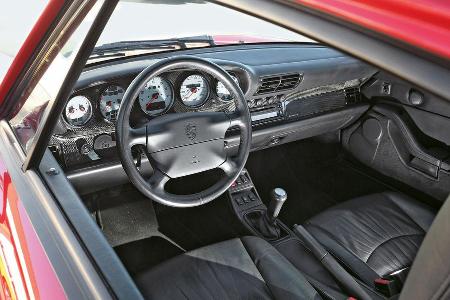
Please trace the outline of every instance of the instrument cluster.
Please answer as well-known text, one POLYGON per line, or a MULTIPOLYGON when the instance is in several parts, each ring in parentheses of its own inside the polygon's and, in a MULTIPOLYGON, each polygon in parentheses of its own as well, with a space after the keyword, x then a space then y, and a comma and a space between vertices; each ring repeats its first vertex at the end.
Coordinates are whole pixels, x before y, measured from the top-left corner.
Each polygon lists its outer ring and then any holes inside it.
MULTIPOLYGON (((173 73, 163 74, 149 80, 139 94, 135 102, 135 109, 148 118, 152 118, 170 112, 183 112, 201 110, 214 110, 214 105, 220 108, 232 106, 234 98, 222 83, 209 75, 194 71, 184 71, 173 73)), ((91 122, 105 122, 111 124, 115 123, 120 106, 127 87, 133 78, 126 78, 109 83, 104 81, 93 87, 79 91, 70 98, 65 107, 63 119, 70 127, 77 128, 89 126, 91 122)), ((235 73, 229 73, 233 80, 242 88, 241 82, 235 73)))

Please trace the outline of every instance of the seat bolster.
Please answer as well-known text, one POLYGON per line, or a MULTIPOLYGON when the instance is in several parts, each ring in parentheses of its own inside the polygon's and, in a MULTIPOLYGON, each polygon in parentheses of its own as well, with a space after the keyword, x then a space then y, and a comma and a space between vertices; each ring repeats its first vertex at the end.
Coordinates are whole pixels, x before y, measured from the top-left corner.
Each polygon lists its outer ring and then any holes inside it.
POLYGON ((250 237, 243 237, 242 241, 244 245, 259 271, 263 277, 273 296, 277 299, 320 299, 320 297, 316 291, 299 270, 292 265, 282 254, 265 240, 255 237, 248 236, 250 237))
POLYGON ((436 215, 436 211, 425 205, 417 201, 406 195, 401 194, 396 192, 385 192, 384 195, 388 198, 395 204, 406 214, 419 226, 426 232, 427 232, 433 221, 436 215))
POLYGON ((427 234, 419 251, 410 271, 399 300, 415 299, 419 300, 426 299, 450 299, 450 265, 448 257, 450 250, 450 196, 441 208, 427 234))

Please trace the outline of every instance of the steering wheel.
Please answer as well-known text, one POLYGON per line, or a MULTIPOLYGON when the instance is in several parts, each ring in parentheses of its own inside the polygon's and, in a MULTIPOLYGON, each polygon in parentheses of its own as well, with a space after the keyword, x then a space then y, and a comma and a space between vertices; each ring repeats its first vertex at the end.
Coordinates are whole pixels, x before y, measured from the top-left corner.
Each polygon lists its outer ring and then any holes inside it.
POLYGON ((241 90, 226 71, 218 65, 203 59, 187 56, 181 56, 162 60, 146 68, 134 79, 125 92, 118 114, 116 125, 117 145, 122 165, 130 180, 135 187, 147 197, 162 204, 177 207, 191 207, 204 204, 216 198, 228 189, 237 178, 245 165, 248 157, 251 144, 251 120, 247 103, 241 90), (210 74, 222 83, 234 97, 236 110, 230 113, 222 112, 203 112, 167 113, 152 119, 143 126, 136 128, 130 127, 130 115, 133 105, 139 94, 149 80, 167 71, 181 69, 195 70, 210 74), (210 170, 216 168, 222 169, 224 174, 214 185, 198 193, 186 195, 178 195, 167 192, 165 186, 170 179, 177 178, 210 170), (143 145, 147 156, 154 171, 150 178, 144 178, 137 169, 130 149, 135 145, 143 145), (237 154, 232 157, 227 157, 225 146, 225 134, 228 129, 235 126, 240 127, 240 144, 237 154))

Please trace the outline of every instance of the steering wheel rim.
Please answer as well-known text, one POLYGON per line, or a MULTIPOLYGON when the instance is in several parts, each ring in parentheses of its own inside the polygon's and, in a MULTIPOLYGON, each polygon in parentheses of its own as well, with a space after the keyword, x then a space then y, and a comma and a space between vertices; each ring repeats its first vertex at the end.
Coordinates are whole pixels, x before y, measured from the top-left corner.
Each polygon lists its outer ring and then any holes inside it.
POLYGON ((201 205, 212 201, 228 189, 237 178, 244 167, 248 157, 251 145, 251 120, 248 106, 242 91, 226 71, 218 65, 204 59, 190 56, 180 56, 172 58, 166 58, 146 68, 134 79, 125 92, 117 118, 116 126, 117 146, 123 167, 133 185, 148 198, 165 205, 177 207, 191 207, 201 205), (147 123, 144 127, 132 128, 129 121, 131 111, 139 93, 150 79, 173 69, 192 69, 210 74, 222 83, 234 96, 236 110, 232 113, 208 113, 204 112, 190 113, 178 113, 163 115, 147 123), (182 165, 188 169, 187 174, 181 172, 183 176, 203 172, 207 170, 219 168, 226 174, 212 186, 198 193, 186 195, 178 195, 167 192, 164 187, 168 180, 182 176, 169 176, 168 172, 177 173, 178 169, 162 165, 155 158, 162 154, 172 153, 171 159, 177 160, 177 156, 185 155, 191 151, 199 151, 203 159, 194 158, 205 165, 201 171, 196 172, 195 166, 182 165), (173 128, 179 138, 182 131, 188 136, 188 126, 192 126, 192 120, 200 120, 201 124, 213 124, 209 126, 200 126, 194 130, 200 131, 209 138, 211 133, 208 127, 213 127, 218 138, 197 142, 180 147, 186 147, 185 151, 175 153, 168 152, 178 148, 178 146, 163 150, 152 144, 158 144, 158 140, 166 133, 162 130, 155 135, 153 131, 163 128, 173 128), (135 165, 131 152, 132 146, 137 144, 145 145, 146 153, 154 170, 153 175, 148 179, 143 178, 135 165), (238 153, 232 158, 226 155, 224 140, 226 129, 236 126, 240 128, 240 141, 238 153), (213 148, 213 159, 208 162, 208 157, 206 147, 213 148), (226 159, 219 164, 223 154, 226 159), (222 153, 220 149, 219 144, 223 145, 222 153), (161 121, 154 121, 160 117, 161 121))

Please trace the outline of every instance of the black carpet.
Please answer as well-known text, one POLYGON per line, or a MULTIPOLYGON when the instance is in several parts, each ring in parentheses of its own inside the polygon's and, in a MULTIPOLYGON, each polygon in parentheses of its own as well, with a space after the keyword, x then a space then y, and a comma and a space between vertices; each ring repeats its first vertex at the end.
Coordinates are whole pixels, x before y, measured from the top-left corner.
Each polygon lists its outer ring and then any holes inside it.
POLYGON ((386 186, 361 173, 350 164, 345 158, 338 143, 323 142, 317 139, 308 139, 292 143, 256 152, 251 154, 247 163, 247 168, 258 191, 264 203, 268 203, 271 190, 276 187, 280 187, 286 190, 288 194, 288 199, 281 211, 280 218, 290 226, 301 223, 324 210, 340 202, 359 196, 387 190, 386 186))
POLYGON ((160 231, 175 241, 186 250, 190 250, 236 237, 248 234, 244 228, 239 222, 233 211, 226 195, 223 195, 207 204, 198 207, 188 208, 179 208, 165 207, 161 205, 155 205, 156 213, 158 217, 160 227, 160 231))

